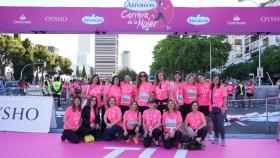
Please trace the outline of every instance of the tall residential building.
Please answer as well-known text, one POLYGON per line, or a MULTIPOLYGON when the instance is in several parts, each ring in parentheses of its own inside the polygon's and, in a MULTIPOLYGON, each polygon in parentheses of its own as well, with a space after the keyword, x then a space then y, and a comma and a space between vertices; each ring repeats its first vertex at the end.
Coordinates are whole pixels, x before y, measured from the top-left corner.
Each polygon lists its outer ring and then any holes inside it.
POLYGON ((254 57, 258 56, 259 52, 259 44, 261 44, 261 51, 262 51, 266 48, 270 46, 278 45, 279 47, 280 43, 280 36, 278 35, 262 35, 261 34, 260 39, 258 35, 247 35, 246 37, 245 35, 244 42, 245 56, 245 61, 249 61, 254 57))
MULTIPOLYGON (((84 64, 88 75, 94 64, 94 55, 92 53, 92 48, 91 50, 92 44, 91 35, 87 34, 81 34, 79 35, 78 36, 78 46, 77 61, 77 65, 74 66, 79 66, 79 68, 82 72, 82 70, 84 64)), ((74 68, 74 72, 76 69, 77 68, 74 68)), ((75 75, 75 72, 74 73, 75 75)))
POLYGON ((105 76, 110 76, 118 71, 118 35, 114 35, 104 34, 100 35, 98 34, 96 35, 95 36, 95 72, 102 78, 105 76))
POLYGON ((243 62, 244 62, 245 56, 244 52, 245 53, 243 45, 244 36, 236 35, 228 35, 228 43, 231 45, 232 49, 229 54, 228 60, 226 64, 226 66, 232 65, 233 64, 237 64, 243 62))
POLYGON ((128 67, 126 68, 131 68, 130 61, 131 60, 130 55, 130 51, 123 51, 123 53, 121 55, 121 68, 128 67))

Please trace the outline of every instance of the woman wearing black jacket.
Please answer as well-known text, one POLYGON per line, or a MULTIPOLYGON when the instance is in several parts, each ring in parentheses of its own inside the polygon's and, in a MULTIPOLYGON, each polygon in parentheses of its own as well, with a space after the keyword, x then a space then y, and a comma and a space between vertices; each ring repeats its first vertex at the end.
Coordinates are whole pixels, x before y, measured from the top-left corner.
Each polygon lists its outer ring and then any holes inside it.
POLYGON ((92 135, 96 138, 100 138, 101 135, 100 130, 100 120, 97 101, 97 98, 93 96, 88 102, 89 102, 89 105, 84 106, 84 108, 82 110, 82 115, 81 113, 82 121, 82 127, 90 130, 92 135))

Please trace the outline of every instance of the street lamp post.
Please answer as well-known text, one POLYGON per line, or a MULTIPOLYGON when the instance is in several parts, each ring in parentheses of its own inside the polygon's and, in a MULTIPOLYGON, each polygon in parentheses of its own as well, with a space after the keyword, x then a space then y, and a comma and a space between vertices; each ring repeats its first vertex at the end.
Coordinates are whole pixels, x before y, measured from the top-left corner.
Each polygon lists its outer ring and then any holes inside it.
POLYGON ((22 77, 24 69, 29 66, 40 65, 44 65, 44 68, 46 66, 46 62, 42 62, 44 63, 34 63, 28 64, 23 67, 21 71, 21 74, 20 79, 24 79, 22 77))
MULTIPOLYGON (((261 73, 258 71, 261 71, 261 52, 262 38, 261 34, 257 35, 259 36, 259 66, 257 71, 258 79, 259 82, 258 83, 259 86, 261 86, 261 73)), ((240 2, 248 1, 254 3, 257 7, 261 7, 261 5, 252 0, 237 0, 240 2)))

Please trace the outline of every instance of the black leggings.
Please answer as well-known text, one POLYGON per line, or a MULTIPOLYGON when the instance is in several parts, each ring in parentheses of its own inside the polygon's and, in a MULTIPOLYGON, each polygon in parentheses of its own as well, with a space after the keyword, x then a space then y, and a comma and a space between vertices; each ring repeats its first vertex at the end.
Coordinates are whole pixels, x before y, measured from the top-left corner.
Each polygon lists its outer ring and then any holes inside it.
POLYGON ((159 137, 162 133, 163 132, 159 129, 157 128, 155 129, 154 129, 152 133, 152 137, 151 137, 147 134, 146 136, 145 134, 144 141, 144 147, 149 147, 151 145, 153 137, 157 142, 159 138, 159 137))
POLYGON ((157 108, 161 113, 162 115, 165 110, 166 112, 167 106, 168 98, 165 99, 161 100, 156 99, 156 102, 158 106, 157 108))
MULTIPOLYGON (((136 126, 134 129, 126 129, 128 133, 128 134, 123 137, 126 141, 129 137, 130 136, 135 136, 136 135, 135 128, 136 130, 136 126)), ((141 127, 139 127, 139 129, 138 134, 143 132, 143 128, 141 127)))
POLYGON ((150 107, 147 106, 138 106, 139 113, 140 111, 141 113, 142 115, 144 111, 150 107))
POLYGON ((199 131, 198 129, 197 136, 199 138, 201 138, 201 140, 204 140, 207 135, 208 131, 207 127, 205 127, 201 128, 199 131))
POLYGON ((123 116, 125 112, 125 111, 129 110, 129 106, 125 106, 121 105, 118 107, 120 107, 122 114, 123 116))
POLYGON ((80 127, 77 131, 69 130, 64 130, 62 134, 62 139, 65 139, 72 143, 77 144, 83 139, 83 137, 91 133, 90 132, 87 128, 80 127))
POLYGON ((103 137, 105 141, 110 141, 115 139, 116 134, 118 134, 120 137, 122 130, 122 128, 121 127, 117 125, 114 125, 110 128, 106 128, 104 132, 104 136, 103 137))
POLYGON ((185 105, 181 105, 179 109, 179 110, 181 113, 183 121, 185 120, 187 114, 191 112, 191 105, 189 104, 183 104, 185 105))
POLYGON ((175 143, 181 143, 182 141, 182 132, 178 130, 175 132, 175 133, 173 138, 168 138, 164 140, 164 146, 166 149, 170 149, 173 145, 175 143))
POLYGON ((224 116, 221 112, 219 113, 215 113, 211 112, 211 116, 210 114, 213 124, 214 131, 215 135, 215 138, 219 138, 219 134, 220 134, 222 139, 225 139, 225 135, 224 122, 224 116))
POLYGON ((101 136, 102 138, 102 133, 100 129, 93 129, 86 127, 82 126, 83 128, 88 130, 89 132, 90 130, 90 134, 91 134, 96 138, 98 139, 96 140, 100 140, 101 136))

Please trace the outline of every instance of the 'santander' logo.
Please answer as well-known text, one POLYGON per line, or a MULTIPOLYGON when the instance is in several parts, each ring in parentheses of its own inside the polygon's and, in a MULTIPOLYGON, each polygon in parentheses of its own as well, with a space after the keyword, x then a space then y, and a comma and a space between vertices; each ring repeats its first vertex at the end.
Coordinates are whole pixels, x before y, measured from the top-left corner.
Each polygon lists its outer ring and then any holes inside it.
POLYGON ((187 23, 191 24, 192 25, 204 25, 209 23, 210 22, 210 18, 206 16, 204 16, 200 14, 196 14, 196 15, 191 16, 187 18, 187 23))
POLYGON ((95 14, 91 14, 93 15, 88 15, 83 17, 82 20, 83 23, 93 25, 101 24, 106 20, 101 16, 99 16, 95 14))
POLYGON ((237 15, 235 15, 232 20, 233 21, 227 21, 227 24, 230 25, 245 25, 248 23, 244 21, 241 21, 241 18, 237 15))
POLYGON ((29 24, 33 23, 29 20, 27 18, 23 13, 19 18, 18 20, 14 20, 14 22, 13 20, 14 24, 29 24))
POLYGON ((127 0, 125 4, 125 7, 130 10, 137 11, 147 11, 152 10, 156 8, 157 8, 157 4, 155 0, 127 0))

